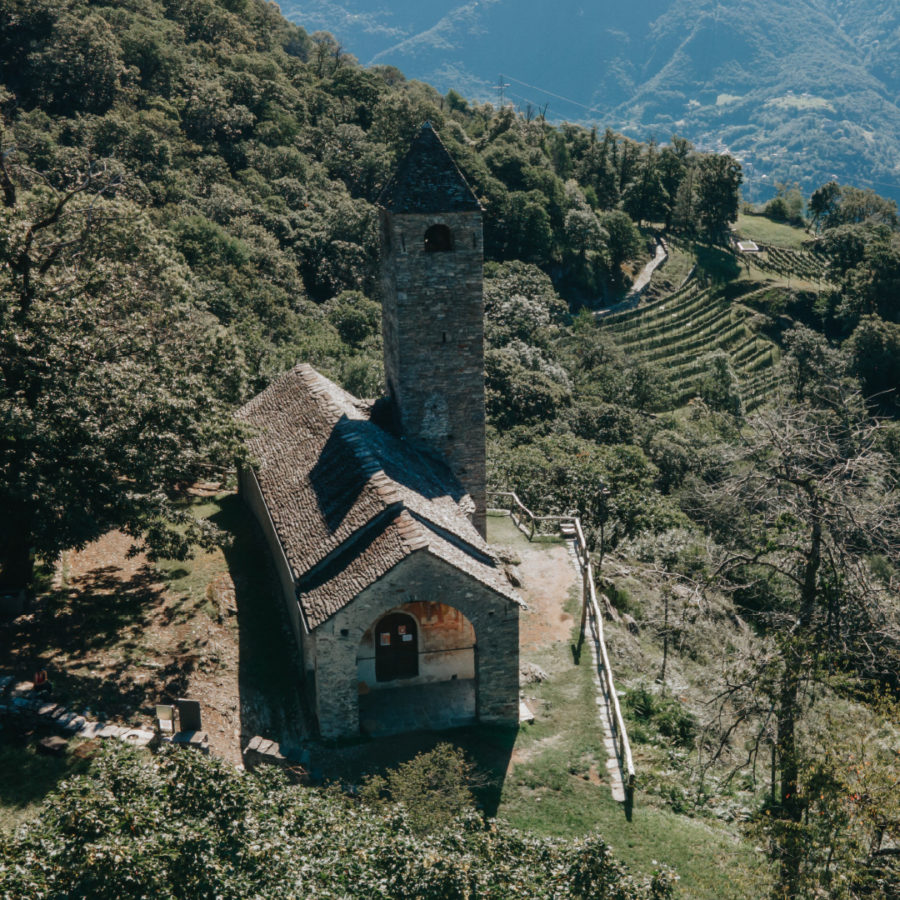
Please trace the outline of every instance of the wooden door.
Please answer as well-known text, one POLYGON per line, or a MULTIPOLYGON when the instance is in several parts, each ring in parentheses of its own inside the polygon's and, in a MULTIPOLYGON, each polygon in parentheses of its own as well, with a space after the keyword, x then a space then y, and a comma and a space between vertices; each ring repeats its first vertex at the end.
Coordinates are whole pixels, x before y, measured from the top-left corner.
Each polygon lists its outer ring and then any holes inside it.
POLYGON ((411 616, 400 613, 386 615, 375 627, 375 659, 376 681, 384 681, 418 676, 418 646, 416 621, 411 616))

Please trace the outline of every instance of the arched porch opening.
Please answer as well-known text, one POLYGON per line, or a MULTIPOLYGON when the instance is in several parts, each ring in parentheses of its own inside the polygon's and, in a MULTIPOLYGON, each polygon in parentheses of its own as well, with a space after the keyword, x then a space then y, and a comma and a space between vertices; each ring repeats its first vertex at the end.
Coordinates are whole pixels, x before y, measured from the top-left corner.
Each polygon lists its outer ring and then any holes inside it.
POLYGON ((440 602, 414 601, 386 611, 365 631, 358 649, 357 668, 360 730, 374 736, 417 730, 436 730, 470 724, 477 720, 476 637, 474 627, 465 615, 456 608, 440 602))

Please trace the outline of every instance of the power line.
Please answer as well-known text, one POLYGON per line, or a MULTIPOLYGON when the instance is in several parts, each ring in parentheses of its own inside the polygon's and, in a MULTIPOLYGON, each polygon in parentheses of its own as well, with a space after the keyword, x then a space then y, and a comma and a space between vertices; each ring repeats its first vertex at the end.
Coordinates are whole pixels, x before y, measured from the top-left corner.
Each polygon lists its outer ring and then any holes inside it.
POLYGON ((498 93, 498 105, 502 110, 505 100, 504 93, 506 88, 510 86, 509 83, 504 82, 502 73, 498 77, 497 89, 498 93))
POLYGON ((525 82, 512 76, 506 75, 505 77, 527 88, 535 90, 570 104, 577 106, 590 112, 597 113, 602 111, 599 107, 591 107, 584 104, 543 88, 525 82))

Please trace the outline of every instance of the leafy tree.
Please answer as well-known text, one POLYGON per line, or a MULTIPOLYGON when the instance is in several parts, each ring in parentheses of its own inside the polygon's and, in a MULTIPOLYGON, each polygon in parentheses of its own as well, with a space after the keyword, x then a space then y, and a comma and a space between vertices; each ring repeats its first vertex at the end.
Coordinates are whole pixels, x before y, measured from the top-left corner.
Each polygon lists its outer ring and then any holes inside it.
POLYGON ((655 142, 651 141, 641 158, 635 178, 627 187, 623 196, 623 208, 639 225, 645 221, 659 221, 663 219, 669 207, 669 196, 664 183, 664 174, 661 163, 661 156, 656 147, 655 142))
POLYGON ((820 406, 833 401, 835 389, 840 390, 846 388, 847 384, 840 381, 847 368, 846 355, 831 345, 825 336, 801 324, 796 324, 784 334, 784 342, 787 352, 783 360, 783 369, 787 374, 793 400, 820 406))
POLYGON ((193 307, 191 285, 175 254, 131 203, 115 198, 117 177, 88 166, 63 189, 24 185, 15 169, 6 161, 0 167, 5 199, 0 212, 0 575, 4 583, 19 587, 30 580, 32 550, 52 558, 62 549, 82 546, 111 528, 122 528, 152 553, 183 558, 194 541, 208 543, 213 536, 209 528, 196 522, 179 504, 175 488, 228 465, 236 451, 235 431, 225 405, 240 398, 243 388, 240 356, 229 337, 193 307))
MULTIPOLYGON (((0 831, 0 895, 14 897, 72 896, 111 900, 126 898, 226 898, 267 897, 366 900, 462 900, 474 897, 515 900, 671 900, 677 891, 672 873, 662 866, 649 879, 632 876, 595 833, 576 842, 532 837, 468 811, 452 819, 441 810, 442 821, 419 833, 412 816, 417 802, 436 811, 453 776, 431 769, 431 777, 416 779, 421 793, 407 792, 407 801, 373 808, 340 792, 290 785, 279 771, 241 774, 219 759, 168 749, 155 756, 138 755, 126 749, 104 751, 87 774, 68 780, 45 802, 38 819, 15 832, 0 831)), ((425 772, 420 760, 410 762, 405 770, 411 774, 425 772)))
POLYGON ((627 260, 632 258, 640 252, 642 242, 640 233, 627 213, 620 211, 613 211, 602 215, 601 224, 609 236, 607 242, 607 250, 609 270, 614 281, 621 280, 621 266, 627 260))
POLYGON ((721 242, 725 240, 729 224, 737 220, 740 199, 739 188, 743 178, 740 163, 732 157, 725 155, 703 155, 699 162, 696 183, 696 214, 702 229, 711 240, 721 242))
POLYGON ((547 365, 539 352, 529 351, 521 345, 508 345, 503 349, 489 349, 485 355, 485 374, 486 406, 490 421, 502 430, 518 424, 528 424, 553 418, 558 410, 568 405, 571 399, 570 386, 566 384, 563 370, 555 371, 547 365))
POLYGON ((832 221, 839 204, 841 193, 841 189, 837 182, 830 181, 813 192, 808 205, 812 225, 817 232, 823 227, 829 227, 832 221))
POLYGON ((804 202, 803 197, 797 185, 789 186, 780 182, 776 187, 777 191, 776 196, 765 205, 765 215, 774 221, 781 222, 787 222, 798 225, 803 225, 803 210, 804 202))
POLYGON ((466 759, 463 751, 447 743, 440 743, 433 750, 417 754, 413 759, 387 771, 385 776, 369 776, 361 790, 361 796, 366 802, 378 806, 397 803, 403 804, 413 831, 419 834, 437 831, 447 827, 452 820, 474 809, 474 797, 471 790, 477 779, 474 767, 466 759))
POLYGON ((851 370, 859 377, 866 397, 883 413, 895 413, 900 403, 900 325, 887 322, 874 315, 864 316, 848 340, 847 345, 851 370))
POLYGON ((710 408, 737 416, 742 415, 742 403, 739 386, 730 361, 728 354, 722 350, 718 350, 708 356, 706 360, 706 370, 700 382, 698 389, 699 395, 710 408))
POLYGON ((670 146, 663 147, 659 156, 659 176, 664 198, 662 205, 666 231, 672 226, 673 218, 678 195, 688 171, 690 157, 693 149, 692 145, 685 139, 675 135, 672 139, 670 146))

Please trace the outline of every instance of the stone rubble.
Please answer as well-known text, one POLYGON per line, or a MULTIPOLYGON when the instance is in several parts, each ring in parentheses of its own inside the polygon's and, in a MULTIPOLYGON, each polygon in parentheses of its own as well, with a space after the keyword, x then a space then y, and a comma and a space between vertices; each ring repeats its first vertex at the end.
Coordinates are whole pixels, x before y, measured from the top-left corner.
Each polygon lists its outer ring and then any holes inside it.
POLYGON ((6 715, 46 724, 62 730, 70 736, 90 739, 94 737, 119 739, 134 746, 148 746, 155 737, 154 732, 137 729, 133 729, 88 720, 88 710, 84 715, 67 709, 47 699, 45 691, 35 689, 31 682, 17 682, 13 676, 2 676, 0 680, 0 718, 6 715))

